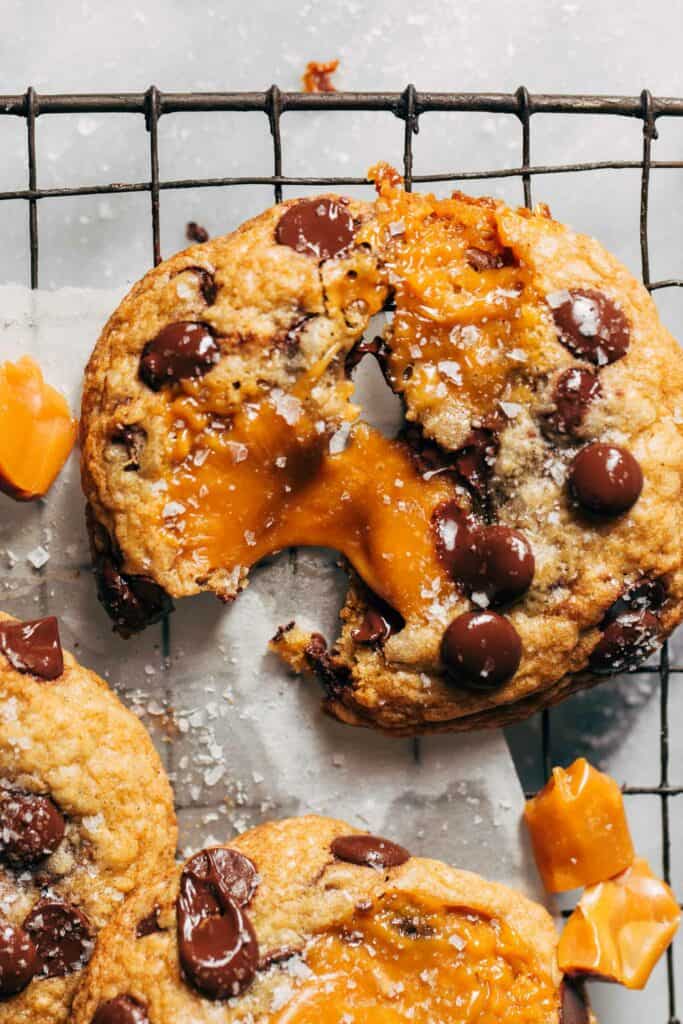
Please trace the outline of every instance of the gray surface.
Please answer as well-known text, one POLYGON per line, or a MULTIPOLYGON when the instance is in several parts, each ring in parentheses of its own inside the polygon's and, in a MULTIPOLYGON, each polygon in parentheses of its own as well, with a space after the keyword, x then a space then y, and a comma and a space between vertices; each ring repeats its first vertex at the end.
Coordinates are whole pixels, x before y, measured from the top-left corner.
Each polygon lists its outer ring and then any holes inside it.
MULTIPOLYGON (((521 83, 540 91, 637 93, 643 86, 665 95, 683 95, 683 67, 679 56, 683 6, 668 0, 614 4, 613 0, 482 2, 361 2, 213 4, 149 0, 145 3, 63 2, 4 0, 0 92, 20 92, 30 83, 43 91, 140 90, 153 82, 167 90, 264 88, 275 80, 282 88, 296 88, 305 61, 340 56, 339 86, 351 89, 400 89, 411 80, 421 89, 511 90, 521 83)), ((136 279, 149 264, 151 249, 147 195, 46 201, 40 204, 41 278, 44 285, 121 286, 136 279)), ((564 759, 587 748, 630 784, 658 781, 657 708, 648 679, 605 684, 597 694, 574 698, 554 715, 556 748, 564 759)), ((38 122, 39 183, 43 185, 148 179, 148 142, 141 117, 110 116, 95 118, 43 118, 38 122)), ((164 116, 160 125, 161 177, 271 172, 270 140, 264 115, 164 116)), ((336 114, 327 118, 288 114, 282 119, 285 172, 361 174, 378 157, 400 160, 402 125, 389 115, 336 114)), ((534 196, 550 202, 554 215, 597 236, 638 272, 638 171, 535 178, 534 196)), ((513 118, 433 114, 423 117, 415 146, 415 173, 518 164, 520 128, 513 118)), ((539 116, 533 119, 532 157, 537 163, 640 157, 641 127, 636 121, 539 116)), ((214 233, 229 229, 272 201, 268 188, 243 188, 230 192, 198 191, 161 195, 162 244, 166 255, 183 245, 184 222, 197 218, 214 233)), ((680 242, 683 227, 682 172, 664 169, 653 173, 650 230, 653 277, 683 275, 680 242)), ((0 206, 0 281, 28 281, 27 205, 16 202, 0 206)), ((642 997, 604 988, 597 999, 605 1021, 665 1020, 662 970, 642 997)), ((0 189, 25 186, 25 127, 18 118, 0 118, 0 189)), ((631 799, 633 825, 644 846, 658 862, 659 806, 653 798, 631 799)), ((511 739, 526 780, 532 785, 538 774, 536 726, 517 729, 511 739)), ((679 737, 683 708, 678 680, 672 680, 672 780, 683 779, 683 743, 679 737)), ((683 152, 683 121, 660 121, 654 158, 680 158, 683 152)), ((664 320, 680 336, 683 332, 683 293, 674 290, 657 296, 664 320)), ((520 182, 501 182, 491 190, 513 201, 521 201, 520 182)), ((683 886, 683 839, 672 864, 680 897, 683 886)), ((673 828, 680 833, 681 809, 672 801, 673 828)))

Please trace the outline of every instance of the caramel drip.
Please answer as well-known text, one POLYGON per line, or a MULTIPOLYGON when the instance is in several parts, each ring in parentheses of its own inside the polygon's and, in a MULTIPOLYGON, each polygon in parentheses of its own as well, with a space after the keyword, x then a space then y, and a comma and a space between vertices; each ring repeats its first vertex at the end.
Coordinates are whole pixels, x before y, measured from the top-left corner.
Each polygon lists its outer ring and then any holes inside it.
MULTIPOLYGON (((407 620, 426 622, 438 615, 445 622, 457 602, 457 587, 436 553, 430 521, 436 505, 457 495, 454 483, 444 476, 420 477, 404 443, 389 440, 361 422, 351 428, 345 451, 329 450, 333 427, 319 418, 313 388, 333 360, 346 356, 347 348, 334 347, 288 391, 254 396, 243 389, 236 398, 214 393, 210 374, 202 381, 182 380, 170 394, 169 425, 174 469, 164 507, 163 529, 171 535, 178 557, 200 583, 218 569, 231 574, 234 585, 251 565, 282 548, 298 545, 331 547, 343 552, 367 585, 407 620)), ((396 391, 404 391, 413 415, 446 401, 466 433, 498 411, 501 400, 520 400, 527 393, 526 372, 542 372, 537 329, 540 314, 527 270, 516 263, 499 239, 496 205, 489 201, 442 200, 404 193, 386 169, 377 171, 377 216, 356 231, 352 264, 325 262, 326 300, 346 317, 365 317, 379 308, 389 288, 394 290, 396 309, 389 339, 388 373, 396 391)), ((338 397, 350 397, 351 385, 337 384, 338 397)))
POLYGON ((525 401, 528 397, 527 374, 541 372, 544 361, 540 344, 545 313, 533 286, 529 269, 518 264, 510 250, 503 246, 499 236, 496 205, 492 200, 475 200, 454 195, 450 200, 407 193, 396 187, 392 172, 381 165, 374 171, 379 194, 376 218, 371 227, 382 250, 386 272, 394 286, 396 311, 391 330, 388 369, 394 385, 408 394, 412 410, 418 413, 445 401, 466 409, 469 422, 482 421, 499 411, 499 401, 525 401))
POLYGON ((210 427, 196 438, 194 449, 175 470, 168 499, 184 507, 176 522, 166 526, 176 536, 182 558, 192 560, 197 578, 220 566, 248 568, 267 555, 289 546, 326 546, 343 552, 369 587, 407 618, 425 608, 424 590, 432 580, 438 581, 441 602, 456 593, 438 558, 430 525, 432 510, 442 499, 453 496, 455 487, 443 477, 426 482, 420 477, 404 444, 388 440, 364 423, 352 428, 345 451, 330 454, 330 429, 320 430, 293 393, 278 407, 265 400, 250 411, 241 411, 231 426, 221 433, 210 427))
POLYGON ((335 1024, 342 1019, 350 1024, 397 1024, 404 1021, 421 1024, 439 1021, 455 1024, 493 1024, 505 1020, 537 1024, 548 1020, 559 999, 550 981, 535 969, 534 960, 508 925, 463 909, 450 909, 397 895, 389 897, 369 912, 357 911, 349 921, 314 938, 303 955, 312 976, 296 984, 291 998, 283 1008, 265 1018, 268 1024, 335 1024))

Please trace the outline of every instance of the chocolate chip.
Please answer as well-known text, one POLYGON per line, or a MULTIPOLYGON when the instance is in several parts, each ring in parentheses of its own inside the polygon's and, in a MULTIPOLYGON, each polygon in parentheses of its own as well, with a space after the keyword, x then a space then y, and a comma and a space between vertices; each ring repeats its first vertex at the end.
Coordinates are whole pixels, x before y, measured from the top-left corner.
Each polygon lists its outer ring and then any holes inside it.
POLYGON ((155 907, 152 912, 138 922, 136 929, 136 938, 139 939, 155 933, 163 931, 159 924, 158 916, 159 914, 159 908, 155 907))
POLYGON ((519 597, 529 589, 533 579, 535 568, 534 555, 526 538, 518 531, 503 525, 496 525, 483 528, 480 541, 481 561, 479 584, 491 604, 507 603, 519 597))
POLYGON ((310 320, 315 318, 315 314, 304 314, 297 317, 283 334, 276 336, 274 343, 276 348, 284 350, 289 358, 292 358, 297 352, 300 346, 301 334, 306 325, 310 320))
POLYGON ((186 237, 189 241, 201 244, 207 242, 210 237, 209 233, 206 228, 196 222, 192 221, 186 224, 186 237))
POLYGON ((556 381, 553 394, 554 410, 543 418, 543 425, 560 434, 573 434, 581 424, 589 405, 600 395, 601 389, 597 376, 589 370, 577 367, 572 367, 562 373, 556 381))
POLYGON ((112 444, 124 446, 128 456, 128 461, 124 467, 124 471, 137 471, 140 466, 140 457, 147 438, 147 431, 140 424, 126 424, 117 426, 111 434, 110 439, 112 444))
POLYGON ((661 609, 666 599, 666 588, 663 582, 657 579, 645 578, 636 583, 622 594, 610 607, 605 614, 602 623, 603 627, 618 619, 624 614, 646 610, 651 611, 657 614, 661 609))
POLYGON ((430 937, 434 935, 435 931, 434 927, 425 920, 417 915, 411 916, 403 916, 392 919, 391 923, 393 927, 403 935, 409 938, 418 940, 430 937))
POLYGON ((479 578, 481 565, 480 537, 481 533, 480 525, 472 515, 464 511, 456 500, 448 500, 438 505, 432 514, 431 521, 438 555, 441 562, 454 579, 468 585, 479 578))
POLYGON ((54 853, 64 837, 65 827, 64 819, 55 805, 48 797, 26 793, 4 793, 0 791, 0 858, 15 866, 28 866, 54 853))
POLYGON ((630 341, 630 333, 628 321, 623 313, 607 295, 592 289, 574 289, 548 295, 548 300, 561 342, 579 356, 599 366, 609 364, 623 357, 627 352, 630 341))
POLYGON ((519 635, 508 620, 495 612, 482 611, 464 613, 452 621, 446 630, 442 641, 441 654, 449 680, 456 685, 477 690, 489 691, 498 688, 514 676, 520 663, 522 651, 519 635))
POLYGON ((473 516, 463 511, 454 500, 438 505, 432 516, 432 525, 435 531, 437 550, 441 561, 467 594, 482 594, 490 604, 502 604, 513 600, 525 593, 533 579, 535 564, 530 545, 522 533, 506 526, 487 526, 477 523, 473 516))
POLYGON ((215 279, 212 273, 204 267, 198 266, 189 266, 178 271, 172 276, 174 277, 187 272, 196 274, 199 278, 199 287, 205 302, 209 306, 214 304, 217 295, 218 289, 215 279))
POLYGON ((92 1024, 149 1024, 149 1020, 145 1006, 136 999, 128 995, 120 995, 100 1005, 92 1020, 92 1024))
POLYGON ((99 599, 114 622, 114 630, 123 636, 129 636, 160 620, 166 615, 173 611, 173 604, 170 598, 162 588, 153 581, 141 576, 123 574, 112 556, 103 555, 96 560, 95 571, 99 599))
POLYGON ((474 270, 481 272, 492 269, 498 269, 504 266, 509 266, 514 264, 514 257, 511 249, 506 248, 499 252, 494 252, 474 247, 469 247, 464 254, 468 263, 474 270))
POLYGON ((598 515, 615 516, 622 514, 632 507, 640 495, 643 484, 643 476, 638 461, 625 449, 605 443, 592 443, 583 448, 572 461, 569 472, 569 488, 574 499, 585 509, 598 515))
POLYGON ((186 321, 181 321, 169 325, 162 329, 157 336, 146 344, 143 349, 139 369, 139 377, 151 390, 158 391, 166 384, 176 382, 185 379, 202 377, 214 366, 220 357, 220 349, 212 331, 206 324, 186 321))
POLYGON ((286 209, 280 218, 275 231, 276 240, 279 244, 288 246, 298 252, 313 256, 319 260, 325 260, 343 253, 348 249, 354 237, 355 227, 353 219, 345 205, 328 197, 306 200, 301 200, 286 209))
POLYGON ((410 858, 410 853, 403 847, 386 839, 362 833, 337 837, 331 842, 331 852, 337 859, 359 865, 380 869, 390 868, 402 865, 410 858))
POLYGON ((565 976, 561 982, 560 991, 560 1011, 559 1024, 590 1024, 591 1019, 588 1001, 583 983, 565 976))
POLYGON ((20 672, 34 675, 47 680, 54 680, 63 674, 63 655, 59 635, 58 623, 56 617, 48 617, 43 619, 20 622, 0 621, 0 648, 14 668, 20 672))
POLYGON ((238 995, 250 985, 258 968, 259 956, 258 944, 251 923, 242 908, 257 887, 254 865, 235 851, 225 850, 208 850, 194 857, 183 869, 177 903, 177 920, 180 963, 187 979, 198 991, 212 999, 223 999, 238 995))
POLYGON ((255 866, 251 860, 237 851, 230 848, 221 847, 200 852, 187 862, 183 870, 212 885, 226 897, 234 900, 241 907, 249 904, 258 886, 257 872, 255 866))
POLYGON ((405 625, 405 621, 401 615, 387 603, 374 593, 366 591, 367 608, 361 626, 352 631, 352 638, 358 644, 381 645, 392 635, 401 631, 405 625))
POLYGON ((34 944, 25 930, 4 919, 0 919, 0 997, 8 997, 16 994, 25 989, 39 969, 38 953, 34 944))
POLYGON ((650 611, 623 612, 618 618, 606 625, 602 637, 590 655, 589 668, 597 674, 610 674, 625 671, 636 667, 657 649, 660 633, 659 619, 650 611))
POLYGON ((45 977, 60 977, 81 969, 88 961, 91 955, 93 946, 93 937, 88 919, 80 910, 57 899, 45 898, 37 903, 24 921, 24 928, 29 934, 37 948, 40 965, 40 976, 45 977))

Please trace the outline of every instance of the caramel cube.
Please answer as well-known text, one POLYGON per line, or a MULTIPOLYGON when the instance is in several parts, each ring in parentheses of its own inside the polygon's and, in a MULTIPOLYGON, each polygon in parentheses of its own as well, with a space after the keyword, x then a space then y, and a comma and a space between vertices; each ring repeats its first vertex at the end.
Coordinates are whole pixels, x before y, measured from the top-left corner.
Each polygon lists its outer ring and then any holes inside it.
POLYGON ((0 365, 0 489, 18 501, 27 501, 35 499, 45 494, 63 466, 76 440, 77 422, 71 415, 67 402, 61 394, 45 382, 40 366, 28 356, 24 356, 15 364, 8 362, 0 365))
POLYGON ((662 881, 654 876, 645 860, 638 857, 630 867, 615 878, 587 889, 576 908, 569 918, 560 939, 558 950, 559 967, 564 973, 588 975, 607 981, 616 982, 630 989, 643 989, 655 965, 672 941, 679 924, 680 911, 671 889, 662 881))
POLYGON ((635 854, 626 818, 622 793, 614 779, 591 766, 584 758, 578 758, 568 769, 554 768, 551 779, 537 795, 527 802, 525 813, 537 866, 545 887, 550 892, 562 892, 603 881, 621 872, 631 864, 635 854))

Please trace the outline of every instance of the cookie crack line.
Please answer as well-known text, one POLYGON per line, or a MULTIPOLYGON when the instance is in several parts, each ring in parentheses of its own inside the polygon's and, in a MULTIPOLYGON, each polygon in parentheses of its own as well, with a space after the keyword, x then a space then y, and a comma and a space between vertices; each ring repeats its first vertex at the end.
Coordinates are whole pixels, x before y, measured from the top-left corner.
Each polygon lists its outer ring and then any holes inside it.
POLYGON ((641 403, 648 388, 664 410, 683 386, 682 358, 642 289, 598 244, 553 222, 546 209, 512 211, 499 201, 405 193, 390 167, 372 169, 379 196, 373 205, 332 196, 288 201, 243 226, 234 235, 204 243, 156 268, 125 300, 96 347, 86 377, 82 426, 83 472, 101 598, 122 634, 133 632, 170 611, 170 599, 208 589, 229 602, 245 587, 251 566, 280 549, 308 545, 337 548, 353 569, 341 634, 325 658, 310 656, 312 638, 295 629, 280 632, 273 645, 296 671, 314 663, 329 679, 340 668, 331 711, 388 728, 420 723, 427 728, 497 718, 509 704, 522 711, 571 673, 578 688, 590 673, 622 670, 640 662, 682 617, 681 510, 669 497, 682 491, 683 439, 679 425, 641 403), (348 376, 365 353, 377 357, 388 385, 402 400, 407 426, 396 439, 386 438, 359 418, 348 376), (667 592, 663 602, 614 627, 604 621, 609 608, 641 580, 658 580, 667 592), (391 304, 393 315, 379 344, 361 341, 371 317, 391 304), (202 275, 189 285, 179 275, 207 262, 214 268, 209 303, 202 275))

